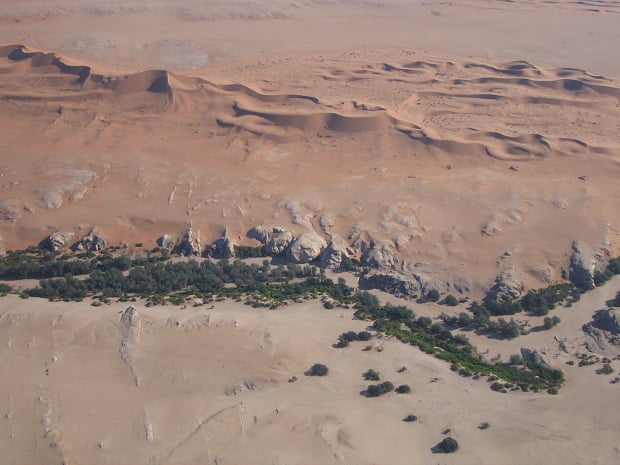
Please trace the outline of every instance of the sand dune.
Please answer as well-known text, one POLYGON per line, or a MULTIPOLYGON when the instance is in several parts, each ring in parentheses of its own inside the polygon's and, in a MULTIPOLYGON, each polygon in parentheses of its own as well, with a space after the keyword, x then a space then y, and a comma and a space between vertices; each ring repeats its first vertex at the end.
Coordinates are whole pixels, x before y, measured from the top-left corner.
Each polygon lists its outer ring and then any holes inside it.
MULTIPOLYGON (((336 219, 329 233, 348 239, 363 229, 368 237, 392 242, 404 268, 416 260, 448 268, 485 288, 494 277, 497 258, 507 250, 519 250, 513 258, 523 270, 552 269, 551 279, 559 278, 574 239, 580 238, 598 248, 604 243, 613 255, 618 252, 617 197, 612 182, 619 168, 620 144, 615 133, 620 88, 615 81, 576 69, 545 69, 524 61, 493 64, 482 61, 426 59, 374 62, 368 58, 353 60, 345 67, 338 58, 323 58, 320 66, 309 66, 305 57, 283 63, 289 70, 282 82, 271 80, 267 91, 259 69, 245 76, 247 83, 192 77, 162 70, 116 75, 103 74, 53 54, 35 52, 19 45, 0 49, 0 88, 4 123, 13 127, 6 141, 9 151, 5 169, 11 180, 0 199, 7 205, 1 234, 11 248, 35 243, 57 228, 68 228, 80 234, 98 223, 114 241, 153 243, 164 232, 178 233, 190 218, 208 241, 228 227, 240 243, 253 244, 244 235, 255 224, 279 224, 301 233, 309 227, 319 230, 323 215, 336 219), (381 218, 393 203, 410 205, 418 211, 418 231, 412 236, 405 223, 388 224, 381 218), (96 181, 75 183, 47 172, 78 169, 95 172, 96 181), (528 191, 528 207, 514 209, 509 198, 517 197, 528 191), (292 201, 305 206, 291 215, 287 210, 292 201), (462 241, 445 241, 458 228, 462 241), (299 78, 292 77, 290 69, 298 69, 299 78), (27 135, 42 134, 36 141, 27 135)), ((531 285, 540 285, 538 273, 530 274, 531 285)))

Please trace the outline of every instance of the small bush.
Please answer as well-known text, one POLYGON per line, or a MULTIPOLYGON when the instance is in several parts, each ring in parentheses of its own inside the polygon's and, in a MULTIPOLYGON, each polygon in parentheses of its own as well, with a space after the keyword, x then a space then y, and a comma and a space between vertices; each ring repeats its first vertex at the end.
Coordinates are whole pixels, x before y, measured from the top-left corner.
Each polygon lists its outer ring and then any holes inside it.
POLYGON ((432 289, 427 293, 426 298, 427 300, 431 302, 436 302, 438 301, 440 297, 440 293, 436 289, 432 289))
POLYGON ((373 369, 368 369, 363 375, 363 376, 365 380, 376 381, 380 380, 380 373, 373 369))
POLYGON ((459 301, 454 295, 450 294, 445 298, 444 302, 446 306, 457 306, 459 303, 459 301))
POLYGON ((328 374, 329 370, 327 366, 323 364, 317 363, 312 366, 309 371, 311 376, 325 376, 328 374))
POLYGON ((405 422, 413 422, 417 421, 418 417, 415 415, 408 415, 402 420, 405 422))
POLYGON ((555 387, 550 387, 547 391, 547 393, 553 395, 557 395, 558 393, 558 389, 555 387))
POLYGON ((371 333, 370 333, 366 331, 362 331, 357 333, 357 340, 360 341, 366 341, 370 340, 372 336, 371 333))
POLYGON ((407 385, 400 385, 394 390, 399 394, 406 394, 411 392, 411 390, 409 386, 407 385))
POLYGON ((454 439, 450 437, 443 439, 438 445, 439 448, 445 453, 452 453, 456 451, 459 447, 458 442, 454 439))
POLYGON ((390 392, 394 390, 394 387, 392 383, 388 381, 375 385, 371 385, 367 387, 366 393, 368 397, 377 397, 390 392))
POLYGON ((490 427, 490 423, 486 422, 482 422, 478 427, 479 429, 484 430, 489 428, 490 427))

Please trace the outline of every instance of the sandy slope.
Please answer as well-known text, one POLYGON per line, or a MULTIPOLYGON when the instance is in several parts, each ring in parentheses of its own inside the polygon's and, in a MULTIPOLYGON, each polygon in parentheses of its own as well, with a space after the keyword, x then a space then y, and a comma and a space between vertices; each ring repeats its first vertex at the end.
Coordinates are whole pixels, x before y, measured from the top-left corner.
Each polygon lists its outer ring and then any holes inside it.
POLYGON ((316 62, 306 55, 284 58, 265 67, 225 67, 212 80, 156 70, 124 75, 104 75, 76 61, 8 45, 0 52, 0 121, 7 130, 3 143, 2 235, 10 248, 35 243, 58 228, 74 229, 79 237, 97 223, 113 241, 142 242, 151 248, 162 233, 179 233, 189 220, 210 241, 227 226, 235 240, 251 244, 244 234, 256 224, 277 224, 299 232, 312 229, 353 242, 372 238, 390 241, 400 257, 403 270, 421 260, 467 277, 475 287, 488 285, 500 269, 513 264, 529 275, 531 287, 559 278, 575 238, 618 254, 618 185, 620 144, 617 135, 620 88, 614 80, 572 68, 543 69, 524 61, 501 63, 431 57, 418 52, 330 54, 316 62), (513 254, 508 260, 498 260, 507 250, 513 254))
MULTIPOLYGON (((595 374, 595 367, 580 368, 563 365, 581 348, 579 328, 618 286, 617 279, 570 311, 581 316, 574 321, 558 310, 565 321, 553 330, 500 345, 506 357, 523 345, 540 349, 555 366, 566 368, 568 383, 559 395, 490 392, 487 382, 463 378, 449 371, 447 364, 393 340, 373 339, 371 344, 384 350, 361 351, 366 343, 355 343, 345 350, 331 347, 340 332, 365 328, 364 322, 351 320, 351 310, 324 310, 317 301, 273 311, 257 310, 232 302, 194 308, 138 308, 133 319, 120 319, 126 303, 96 309, 86 304, 51 303, 36 299, 22 301, 13 296, 0 300, 0 366, 5 375, 0 386, 0 443, 6 465, 32 463, 146 464, 239 463, 268 464, 349 463, 361 464, 495 463, 608 464, 620 459, 617 441, 618 420, 614 406, 620 387, 609 384, 609 377, 595 374), (358 394, 367 386, 360 374, 372 367, 396 384, 409 383, 413 393, 369 399, 358 394), (447 427, 462 446, 454 457, 431 453, 431 447, 440 441, 447 427), (302 373, 316 361, 328 364, 331 373, 325 378, 306 377, 302 373), (555 341, 570 337, 569 353, 562 352, 555 341), (417 414, 418 423, 401 422, 406 414, 417 414), (476 427, 486 420, 492 427, 483 431, 476 427), (406 365, 404 374, 396 371, 406 365), (286 381, 296 375, 297 382, 286 381)), ((483 337, 476 341, 481 349, 500 350, 483 337)), ((414 310, 421 315, 430 308, 419 305, 414 310)))

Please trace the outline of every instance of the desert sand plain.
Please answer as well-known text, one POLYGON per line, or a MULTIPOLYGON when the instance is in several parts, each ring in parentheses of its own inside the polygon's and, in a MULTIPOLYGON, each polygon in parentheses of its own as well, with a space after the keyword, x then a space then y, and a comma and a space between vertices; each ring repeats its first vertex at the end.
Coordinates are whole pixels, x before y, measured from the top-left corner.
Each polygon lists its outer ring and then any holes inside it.
MULTIPOLYGON (((238 245, 259 245, 245 235, 254 225, 277 226, 298 234, 313 231, 330 241, 344 241, 349 255, 359 259, 374 241, 388 250, 387 268, 406 275, 422 268, 451 289, 478 299, 506 268, 519 273, 526 289, 545 286, 565 278, 575 240, 599 261, 620 255, 620 3, 611 0, 586 2, 493 1, 433 2, 330 0, 232 1, 21 1, 0 1, 0 232, 4 249, 24 248, 61 229, 82 237, 97 225, 110 245, 143 243, 149 249, 163 233, 178 238, 189 223, 206 245, 226 232, 238 245)), ((255 311, 234 302, 217 303, 213 309, 137 306, 135 320, 120 322, 126 303, 94 308, 87 303, 55 303, 9 296, 0 300, 1 356, 0 445, 8 464, 204 463, 225 464, 541 463, 610 464, 620 460, 619 388, 591 369, 564 365, 585 347, 581 326, 620 289, 617 277, 566 310, 558 327, 505 342, 467 334, 480 349, 506 358, 524 346, 543 351, 551 364, 564 370, 568 381, 559 395, 490 392, 487 384, 454 375, 447 364, 393 340, 376 339, 383 352, 331 348, 340 332, 366 327, 346 310, 327 311, 318 303, 297 304, 274 311, 255 311), (367 399, 358 393, 366 386, 360 374, 370 367, 413 386, 411 395, 367 399), (455 455, 431 453, 447 427, 462 446, 455 455), (315 361, 330 365, 330 375, 321 379, 302 376, 315 361), (413 425, 400 420, 411 412, 421 419, 413 425)), ((407 302, 417 313, 437 317, 445 307, 407 302)))

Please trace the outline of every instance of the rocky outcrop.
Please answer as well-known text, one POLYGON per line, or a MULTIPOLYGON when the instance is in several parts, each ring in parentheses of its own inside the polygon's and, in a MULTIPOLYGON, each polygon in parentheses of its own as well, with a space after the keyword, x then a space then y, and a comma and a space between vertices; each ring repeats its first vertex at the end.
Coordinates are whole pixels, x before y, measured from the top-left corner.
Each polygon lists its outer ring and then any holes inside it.
POLYGON ((369 274, 362 277, 359 282, 360 289, 379 289, 401 298, 417 298, 423 293, 421 283, 413 276, 397 271, 386 271, 369 274))
POLYGON ((68 247, 71 241, 75 235, 73 232, 63 231, 58 231, 53 233, 43 240, 40 245, 42 247, 52 251, 59 251, 64 249, 68 247))
POLYGON ((6 250, 4 239, 0 236, 0 258, 4 257, 7 255, 6 250))
POLYGON ((520 298, 525 290, 525 286, 519 273, 512 267, 505 270, 498 275, 493 286, 487 293, 486 299, 501 302, 512 301, 520 298))
POLYGON ((72 247, 77 251, 98 251, 108 248, 109 242, 104 236, 100 228, 96 227, 91 230, 89 234, 85 236, 72 247))
POLYGON ((442 294, 451 293, 466 293, 471 291, 471 282, 463 276, 456 275, 448 271, 427 264, 419 263, 403 271, 386 270, 367 274, 360 279, 360 287, 367 289, 378 289, 392 294, 398 297, 414 299, 422 295, 426 295, 430 290, 436 290, 442 294))
POLYGON ((167 234, 165 234, 158 238, 156 242, 158 246, 166 249, 170 250, 174 249, 175 245, 175 241, 173 237, 167 234))
POLYGON ((194 234, 193 229, 191 224, 189 224, 182 237, 179 243, 174 250, 177 253, 184 256, 200 256, 201 254, 200 235, 199 231, 194 238, 194 234))
POLYGON ((363 253, 361 262, 365 266, 378 269, 384 269, 393 267, 397 261, 395 257, 390 244, 383 241, 372 241, 370 247, 363 253))
POLYGON ((348 257, 346 244, 341 240, 334 238, 330 243, 321 256, 321 267, 326 268, 339 268, 344 260, 348 257))
POLYGON ((296 263, 307 263, 317 259, 326 247, 327 244, 324 238, 313 232, 308 232, 300 235, 290 246, 287 253, 290 260, 296 263))
POLYGON ((258 240, 260 242, 265 245, 265 250, 268 255, 280 255, 284 254, 295 238, 292 233, 279 227, 266 228, 261 226, 256 226, 247 233, 247 237, 258 240))
POLYGON ((0 201, 0 220, 3 220, 13 222, 20 218, 21 214, 14 201, 0 201))
POLYGON ((593 280, 596 269, 596 261, 592 252, 582 241, 575 241, 572 245, 573 253, 570 260, 569 271, 569 278, 572 283, 581 288, 586 289, 591 289, 594 284, 593 280))
POLYGON ((586 347, 590 350, 614 357, 620 355, 620 308, 610 308, 605 310, 600 310, 596 312, 591 322, 584 325, 582 328, 586 336, 586 347))
POLYGON ((234 242, 230 239, 227 228, 225 229, 223 235, 219 238, 213 242, 211 246, 212 256, 219 259, 227 259, 233 257, 235 253, 235 246, 234 242))
POLYGON ((535 367, 550 369, 551 368, 548 364, 537 351, 525 348, 521 348, 520 350, 522 358, 526 361, 531 361, 535 367))

